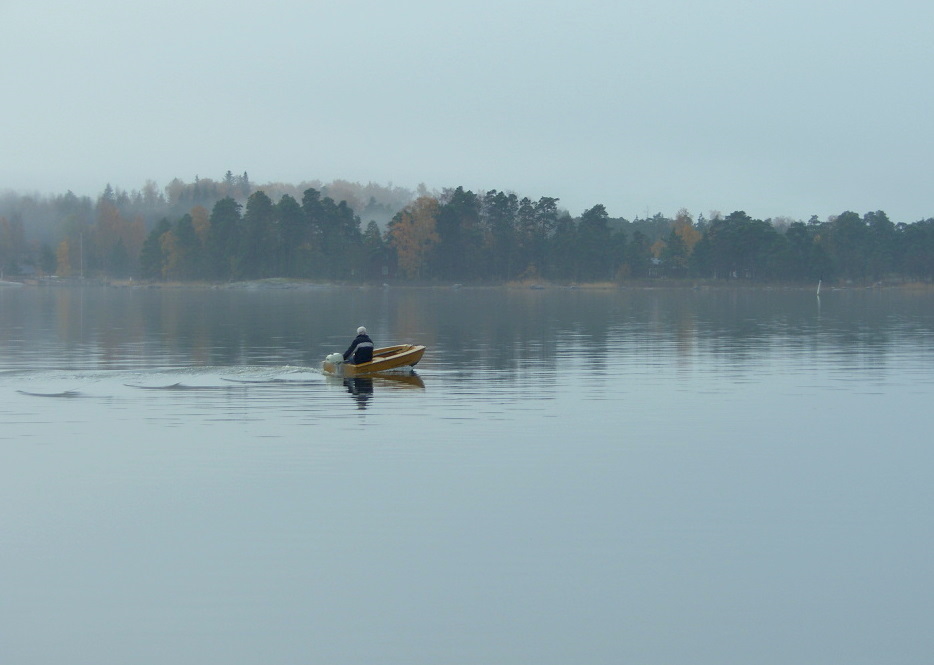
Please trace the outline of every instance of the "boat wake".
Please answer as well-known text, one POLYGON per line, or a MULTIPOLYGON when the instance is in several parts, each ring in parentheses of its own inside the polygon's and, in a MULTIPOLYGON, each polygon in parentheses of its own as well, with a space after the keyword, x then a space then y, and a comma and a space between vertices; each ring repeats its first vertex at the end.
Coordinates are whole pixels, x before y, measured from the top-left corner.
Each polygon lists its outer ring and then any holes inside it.
POLYGON ((6 385, 15 392, 24 396, 69 398, 80 397, 111 397, 125 389, 161 391, 190 391, 233 390, 251 385, 272 385, 280 387, 323 385, 324 379, 318 369, 296 366, 202 366, 198 367, 168 367, 149 370, 72 370, 42 369, 7 371, 0 373, 0 390, 6 385))
POLYGON ((46 393, 32 392, 21 390, 15 391, 23 395, 34 397, 63 398, 75 398, 84 396, 80 391, 70 390, 52 393, 46 393))
POLYGON ((243 366, 166 367, 149 370, 25 370, 0 374, 0 393, 5 386, 21 396, 68 399, 78 398, 106 400, 134 399, 129 394, 139 391, 172 394, 182 393, 247 394, 251 391, 312 390, 319 388, 331 389, 335 384, 347 389, 349 380, 351 387, 369 389, 373 385, 388 388, 424 388, 424 382, 411 366, 401 367, 361 377, 335 377, 322 372, 319 368, 304 366, 243 366))
POLYGON ((316 381, 296 379, 273 378, 271 379, 242 379, 227 377, 219 377, 224 381, 241 384, 264 385, 320 385, 321 381, 316 381))

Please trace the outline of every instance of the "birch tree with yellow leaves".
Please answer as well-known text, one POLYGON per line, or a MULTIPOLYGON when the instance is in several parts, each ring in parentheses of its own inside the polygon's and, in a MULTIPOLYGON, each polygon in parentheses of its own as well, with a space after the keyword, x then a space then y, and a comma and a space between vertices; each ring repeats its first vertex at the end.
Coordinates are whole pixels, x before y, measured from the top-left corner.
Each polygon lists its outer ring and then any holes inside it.
POLYGON ((396 252, 399 268, 409 279, 421 278, 423 269, 428 265, 430 254, 439 241, 436 225, 440 207, 437 199, 429 196, 422 196, 398 213, 389 225, 389 238, 390 244, 396 252))

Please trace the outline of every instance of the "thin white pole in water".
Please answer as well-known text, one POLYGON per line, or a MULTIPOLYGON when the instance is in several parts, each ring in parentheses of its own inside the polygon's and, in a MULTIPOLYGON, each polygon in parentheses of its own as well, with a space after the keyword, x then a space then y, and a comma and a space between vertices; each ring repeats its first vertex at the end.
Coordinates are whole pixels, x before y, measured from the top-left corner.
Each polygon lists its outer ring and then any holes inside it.
POLYGON ((822 281, 823 280, 819 279, 816 295, 819 296, 820 294, 821 283, 822 281))

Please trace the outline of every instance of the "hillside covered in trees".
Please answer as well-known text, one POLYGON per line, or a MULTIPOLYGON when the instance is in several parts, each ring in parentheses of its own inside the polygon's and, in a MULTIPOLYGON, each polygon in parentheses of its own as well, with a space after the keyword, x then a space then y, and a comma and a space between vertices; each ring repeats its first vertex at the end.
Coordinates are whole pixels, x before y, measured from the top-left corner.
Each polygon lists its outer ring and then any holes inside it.
POLYGON ((657 278, 803 282, 826 281, 877 282, 881 280, 926 281, 934 279, 934 219, 895 224, 881 210, 861 214, 845 211, 826 220, 753 219, 742 211, 694 217, 683 208, 672 219, 663 215, 631 220, 611 218, 600 203, 575 217, 560 208, 558 198, 543 197, 535 201, 502 191, 473 192, 460 187, 434 192, 342 182, 254 186, 246 175, 227 173, 221 181, 198 179, 188 184, 176 179, 160 192, 153 182, 132 194, 107 188, 96 201, 70 193, 47 198, 10 194, 0 197, 0 271, 12 275, 218 282, 278 277, 347 282, 382 282, 386 281, 492 283, 542 279, 563 282, 621 282, 657 278))

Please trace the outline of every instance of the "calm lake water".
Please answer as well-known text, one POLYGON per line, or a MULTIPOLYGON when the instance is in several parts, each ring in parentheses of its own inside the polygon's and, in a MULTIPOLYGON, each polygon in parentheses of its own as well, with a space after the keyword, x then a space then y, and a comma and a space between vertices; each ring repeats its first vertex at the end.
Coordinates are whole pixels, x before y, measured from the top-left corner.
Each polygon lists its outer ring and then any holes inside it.
POLYGON ((0 287, 0 662, 14 664, 598 664, 920 663, 934 654, 934 520, 934 414, 934 294, 893 290, 738 290, 265 289, 177 290, 0 287), (316 369, 326 353, 344 350, 358 325, 366 325, 378 346, 412 341, 429 347, 415 374, 346 385, 316 369))

